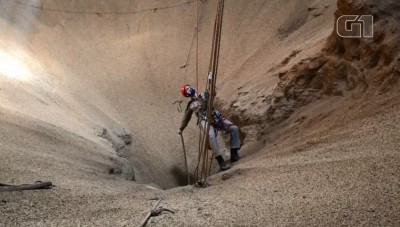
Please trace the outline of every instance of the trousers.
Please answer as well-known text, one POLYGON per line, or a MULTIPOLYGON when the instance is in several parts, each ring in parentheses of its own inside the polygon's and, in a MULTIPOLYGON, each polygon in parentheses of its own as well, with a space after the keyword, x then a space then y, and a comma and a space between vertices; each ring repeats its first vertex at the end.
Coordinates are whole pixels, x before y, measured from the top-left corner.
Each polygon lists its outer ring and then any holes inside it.
MULTIPOLYGON (((235 125, 230 121, 226 119, 223 119, 223 127, 222 129, 216 128, 211 125, 210 124, 209 136, 209 140, 210 146, 215 156, 216 157, 222 155, 222 153, 220 150, 217 139, 217 131, 219 130, 223 130, 227 131, 230 135, 230 148, 233 149, 238 149, 240 148, 240 144, 239 131, 238 127, 235 125)), ((199 127, 204 130, 205 130, 207 125, 207 121, 203 120, 201 120, 200 124, 199 122, 199 127)))

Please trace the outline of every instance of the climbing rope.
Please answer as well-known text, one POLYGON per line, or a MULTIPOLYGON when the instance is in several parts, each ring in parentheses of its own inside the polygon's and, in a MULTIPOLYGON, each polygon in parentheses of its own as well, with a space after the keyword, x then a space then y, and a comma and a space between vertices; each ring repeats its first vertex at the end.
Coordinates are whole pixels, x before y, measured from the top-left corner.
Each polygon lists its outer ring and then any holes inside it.
POLYGON ((199 153, 197 166, 195 172, 197 179, 197 185, 202 187, 206 187, 209 185, 207 179, 211 172, 211 168, 213 157, 209 158, 209 154, 208 149, 210 143, 209 138, 209 133, 211 129, 211 122, 210 122, 213 118, 212 114, 213 110, 217 77, 218 73, 218 64, 221 38, 224 0, 219 0, 217 4, 217 12, 215 20, 210 61, 209 70, 209 74, 207 80, 206 88, 207 102, 207 115, 206 126, 201 127, 199 139, 199 153))
MULTIPOLYGON (((214 24, 214 28, 212 40, 212 45, 209 68, 209 74, 206 79, 207 83, 206 84, 207 114, 205 124, 200 127, 199 136, 199 147, 198 160, 194 175, 196 176, 197 186, 206 187, 210 184, 206 180, 210 176, 213 156, 209 157, 209 152, 208 152, 210 144, 209 137, 209 133, 211 129, 211 121, 213 118, 212 114, 213 110, 217 76, 218 70, 218 63, 220 48, 224 2, 224 0, 218 0, 217 5, 217 10, 214 24)), ((196 90, 199 91, 198 84, 198 35, 199 17, 198 0, 196 1, 196 14, 197 18, 195 31, 193 35, 186 62, 181 68, 185 68, 185 72, 183 80, 185 84, 188 70, 188 64, 192 50, 195 36, 197 37, 196 48, 196 90)), ((186 163, 186 157, 185 150, 184 148, 185 161, 186 163)), ((204 124, 200 120, 199 124, 204 124)), ((182 145, 183 143, 183 136, 182 138, 182 145)), ((180 102, 178 101, 173 104, 180 102)))
POLYGON ((199 60, 198 62, 199 44, 199 13, 198 0, 196 0, 196 90, 199 91, 198 80, 198 72, 199 60))
POLYGON ((186 82, 187 74, 189 66, 189 61, 192 50, 193 45, 196 35, 197 31, 197 27, 196 27, 194 32, 193 35, 189 50, 185 64, 182 66, 181 67, 182 70, 184 67, 185 71, 183 81, 184 84, 186 82))
MULTIPOLYGON (((196 90, 197 92, 199 90, 198 85, 198 48, 199 44, 198 43, 199 25, 199 21, 202 17, 203 10, 204 6, 204 3, 202 6, 200 10, 199 9, 198 4, 198 0, 196 0, 196 23, 193 34, 188 53, 185 64, 180 67, 180 69, 185 69, 184 75, 183 79, 182 84, 185 84, 187 80, 187 76, 189 67, 189 62, 192 51, 194 45, 193 45, 196 38, 196 90)), ((182 109, 180 105, 183 101, 181 96, 180 100, 175 101, 172 105, 178 104, 177 108, 178 112, 182 112, 182 109)))
POLYGON ((198 92, 198 41, 199 25, 199 21, 202 17, 203 12, 204 4, 202 6, 200 10, 199 9, 198 4, 198 0, 196 0, 196 23, 193 34, 191 42, 188 53, 185 64, 182 67, 181 65, 181 69, 185 69, 184 77, 183 79, 183 83, 186 83, 186 80, 189 66, 189 62, 192 51, 194 45, 193 45, 196 38, 196 89, 198 92))

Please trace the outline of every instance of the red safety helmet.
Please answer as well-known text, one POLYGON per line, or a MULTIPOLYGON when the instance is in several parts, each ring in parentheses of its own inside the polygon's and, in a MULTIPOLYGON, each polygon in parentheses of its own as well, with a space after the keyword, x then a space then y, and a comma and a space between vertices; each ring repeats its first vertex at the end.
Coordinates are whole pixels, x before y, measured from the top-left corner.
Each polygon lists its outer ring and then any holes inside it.
POLYGON ((182 95, 186 97, 191 97, 195 96, 196 90, 188 84, 183 84, 180 89, 182 95))

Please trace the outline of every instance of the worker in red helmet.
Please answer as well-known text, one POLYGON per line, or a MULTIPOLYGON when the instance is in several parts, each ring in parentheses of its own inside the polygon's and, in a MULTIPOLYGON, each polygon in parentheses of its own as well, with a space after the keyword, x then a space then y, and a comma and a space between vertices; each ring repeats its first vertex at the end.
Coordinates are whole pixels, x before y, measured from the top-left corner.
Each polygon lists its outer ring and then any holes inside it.
MULTIPOLYGON (((212 114, 213 118, 210 125, 209 136, 210 146, 218 162, 221 171, 228 170, 230 167, 226 163, 219 148, 217 140, 217 132, 221 130, 227 131, 230 135, 230 146, 231 156, 230 158, 231 162, 237 162, 240 158, 238 154, 240 147, 239 130, 237 126, 230 121, 223 117, 221 113, 217 109, 213 108, 212 114)), ((183 131, 187 126, 191 119, 193 112, 195 112, 198 119, 198 124, 200 128, 205 129, 207 124, 207 103, 208 93, 205 89, 198 95, 195 89, 188 84, 183 84, 180 89, 183 96, 191 99, 188 104, 180 127, 178 133, 182 134, 183 131)))

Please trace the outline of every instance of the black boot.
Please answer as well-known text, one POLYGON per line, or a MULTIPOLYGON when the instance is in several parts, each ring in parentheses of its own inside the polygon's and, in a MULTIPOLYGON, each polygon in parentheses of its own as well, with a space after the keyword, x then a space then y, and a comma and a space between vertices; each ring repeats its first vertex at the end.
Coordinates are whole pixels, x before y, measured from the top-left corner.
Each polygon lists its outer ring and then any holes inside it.
POLYGON ((240 158, 238 154, 238 150, 237 148, 233 148, 232 150, 231 148, 231 159, 230 157, 231 162, 235 162, 239 160, 240 158))
POLYGON ((224 171, 229 169, 230 168, 225 162, 222 156, 220 155, 216 157, 216 161, 217 160, 220 167, 220 171, 224 171))

